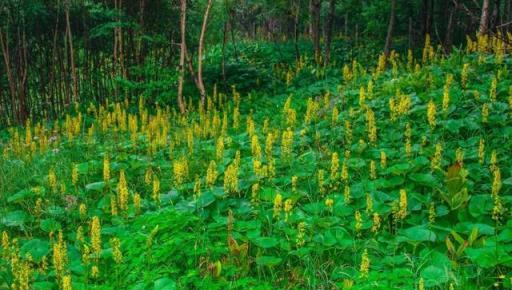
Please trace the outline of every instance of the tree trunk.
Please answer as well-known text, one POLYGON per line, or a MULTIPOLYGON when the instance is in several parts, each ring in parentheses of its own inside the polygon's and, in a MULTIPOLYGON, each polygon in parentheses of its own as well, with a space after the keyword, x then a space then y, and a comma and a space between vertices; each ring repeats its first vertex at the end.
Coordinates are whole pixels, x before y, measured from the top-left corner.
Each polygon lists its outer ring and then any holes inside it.
POLYGON ((384 50, 385 55, 388 56, 390 52, 392 44, 393 31, 394 27, 396 8, 396 0, 391 0, 390 16, 388 26, 387 33, 384 50))
POLYGON ((432 21, 433 1, 434 0, 423 0, 422 3, 422 24, 421 22, 422 37, 425 38, 427 34, 431 34, 432 21))
POLYGON ((212 4, 212 0, 208 0, 207 6, 204 15, 201 31, 199 40, 198 55, 198 71, 197 75, 198 83, 198 88, 200 92, 201 99, 201 103, 204 104, 206 95, 202 75, 203 66, 202 65, 203 52, 204 40, 204 36, 206 31, 210 9, 212 4))
POLYGON ((16 107, 16 103, 17 95, 16 85, 13 74, 11 68, 10 59, 10 55, 8 43, 8 36, 6 31, 5 35, 0 27, 0 47, 2 51, 2 54, 4 62, 5 71, 7 76, 11 98, 11 108, 13 116, 14 121, 21 121, 20 118, 19 113, 16 107))
POLYGON ((183 86, 185 71, 185 61, 186 39, 186 34, 185 36, 186 31, 185 27, 186 23, 186 18, 187 0, 180 0, 180 20, 181 42, 179 68, 178 90, 177 99, 178 104, 181 114, 185 113, 185 105, 183 99, 183 86))
POLYGON ((298 30, 299 20, 299 16, 300 8, 298 3, 294 3, 293 14, 294 12, 294 44, 296 60, 297 62, 300 58, 300 53, 298 43, 299 32, 298 30))
POLYGON ((453 1, 455 2, 451 6, 450 4, 448 20, 446 31, 444 47, 445 47, 445 51, 447 54, 451 52, 452 46, 452 35, 453 25, 456 9, 457 11, 458 5, 457 1, 453 1))
POLYGON ((494 3, 492 15, 490 21, 490 28, 491 28, 493 32, 497 32, 497 27, 500 23, 501 18, 500 15, 500 0, 495 0, 494 3))
POLYGON ((314 52, 315 61, 318 63, 320 59, 320 35, 319 31, 320 23, 320 14, 321 0, 311 0, 311 9, 310 13, 311 17, 311 27, 312 37, 314 52))
POLYGON ((69 11, 69 4, 70 6, 69 0, 65 3, 66 31, 66 32, 69 48, 69 56, 71 68, 72 86, 73 97, 73 101, 78 101, 78 82, 75 63, 74 58, 74 50, 73 46, 72 33, 70 24, 69 11))
POLYGON ((333 26, 335 14, 336 0, 330 0, 329 3, 329 12, 326 26, 325 39, 325 65, 329 64, 330 60, 331 49, 331 45, 333 30, 333 26))
POLYGON ((479 33, 482 34, 486 34, 488 33, 489 13, 489 4, 490 0, 483 0, 481 16, 480 20, 479 33))

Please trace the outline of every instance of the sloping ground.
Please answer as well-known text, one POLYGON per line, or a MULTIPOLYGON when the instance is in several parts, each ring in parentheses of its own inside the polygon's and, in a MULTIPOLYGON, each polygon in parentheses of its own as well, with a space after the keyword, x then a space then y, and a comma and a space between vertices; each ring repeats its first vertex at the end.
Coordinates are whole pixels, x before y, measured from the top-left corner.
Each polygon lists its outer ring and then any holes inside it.
POLYGON ((192 108, 185 117, 168 108, 151 108, 126 102, 97 107, 91 105, 85 112, 74 112, 60 122, 9 130, 9 139, 3 146, 0 167, 2 250, 0 286, 27 289, 79 289, 268 288, 425 289, 481 289, 494 285, 511 286, 512 225, 509 221, 512 189, 511 143, 512 123, 511 59, 503 53, 503 44, 495 39, 480 39, 478 44, 470 43, 468 53, 459 52, 444 58, 427 44, 422 60, 391 55, 386 64, 381 56, 378 67, 367 69, 356 62, 343 68, 336 82, 321 77, 322 72, 302 61, 290 69, 274 70, 284 95, 267 96, 256 93, 240 96, 235 89, 229 96, 214 94, 205 107, 192 108))

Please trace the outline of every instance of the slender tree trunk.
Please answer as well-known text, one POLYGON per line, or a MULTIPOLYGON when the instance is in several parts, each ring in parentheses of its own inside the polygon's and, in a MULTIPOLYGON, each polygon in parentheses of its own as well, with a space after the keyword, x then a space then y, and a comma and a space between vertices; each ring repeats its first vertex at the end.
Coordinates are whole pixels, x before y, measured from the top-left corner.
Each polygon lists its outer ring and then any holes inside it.
POLYGON ((203 69, 202 60, 203 56, 204 36, 206 31, 210 9, 212 5, 212 0, 208 0, 207 6, 204 15, 201 31, 199 40, 198 55, 198 71, 197 75, 198 83, 198 88, 200 92, 201 99, 201 103, 204 104, 206 95, 206 92, 204 86, 202 75, 203 69))
POLYGON ((294 14, 294 44, 296 60, 298 61, 300 58, 300 53, 298 43, 299 32, 298 28, 299 22, 299 16, 300 8, 298 3, 294 2, 293 12, 294 14))
POLYGON ((177 100, 180 111, 182 114, 186 111, 185 104, 183 98, 183 86, 185 71, 185 61, 186 39, 186 18, 187 0, 180 0, 180 20, 181 42, 179 68, 180 70, 178 82, 178 89, 177 100))
POLYGON ((423 0, 422 3, 422 15, 421 13, 422 19, 421 28, 422 32, 422 36, 424 39, 427 34, 431 34, 432 23, 433 5, 433 0, 423 0))
POLYGON ((452 46, 452 35, 453 25, 455 14, 456 11, 458 7, 458 4, 455 0, 454 3, 450 5, 449 12, 448 21, 446 31, 444 47, 445 45, 445 51, 447 54, 451 52, 452 46))
POLYGON ((486 34, 488 33, 489 15, 489 5, 490 0, 483 0, 481 15, 480 21, 479 32, 481 34, 486 34))
POLYGON ((333 26, 335 14, 336 0, 330 0, 329 3, 329 12, 326 26, 325 39, 325 65, 329 64, 330 60, 331 50, 331 45, 333 30, 333 26))
POLYGON ((490 28, 493 30, 491 31, 497 32, 497 27, 500 23, 501 18, 500 14, 500 0, 494 0, 494 2, 492 14, 490 22, 490 28))
POLYGON ((321 0, 312 0, 311 3, 311 9, 310 13, 311 15, 312 33, 312 37, 314 52, 315 61, 318 63, 320 60, 320 35, 319 31, 320 25, 320 14, 321 0))
POLYGON ((0 27, 0 45, 1 47, 5 70, 7 76, 11 98, 11 108, 13 115, 14 121, 21 122, 19 113, 16 107, 16 103, 17 95, 16 85, 13 74, 11 69, 10 58, 10 53, 8 43, 8 35, 6 31, 5 34, 0 27))
POLYGON ((69 11, 69 4, 70 6, 69 0, 65 3, 66 31, 66 32, 69 48, 69 56, 71 68, 72 86, 73 97, 73 101, 78 101, 78 82, 76 69, 74 57, 74 50, 73 46, 72 33, 70 24, 69 11))
POLYGON ((396 8, 396 0, 391 0, 390 16, 388 26, 386 40, 384 50, 385 55, 388 56, 390 53, 391 48, 392 44, 393 31, 394 27, 396 8))

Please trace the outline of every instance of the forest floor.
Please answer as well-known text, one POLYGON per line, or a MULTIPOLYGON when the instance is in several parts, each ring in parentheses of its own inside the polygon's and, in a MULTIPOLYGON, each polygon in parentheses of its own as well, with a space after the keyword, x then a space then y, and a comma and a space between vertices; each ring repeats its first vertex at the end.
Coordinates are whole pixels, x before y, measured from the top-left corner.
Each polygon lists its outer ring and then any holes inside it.
POLYGON ((304 58, 289 67, 277 67, 273 73, 276 95, 255 90, 241 95, 235 86, 229 94, 213 93, 204 105, 189 102, 187 115, 178 113, 173 107, 156 106, 137 99, 78 107, 56 122, 29 122, 23 127, 5 130, 0 145, 0 229, 2 233, 0 268, 0 288, 29 285, 30 289, 114 289, 237 288, 242 289, 305 288, 382 289, 483 289, 512 287, 512 224, 509 210, 512 203, 512 95, 511 58, 499 51, 499 41, 491 39, 445 57, 428 45, 420 57, 390 55, 386 61, 381 55, 375 67, 354 62, 336 68, 336 77, 324 77, 325 71, 304 58))

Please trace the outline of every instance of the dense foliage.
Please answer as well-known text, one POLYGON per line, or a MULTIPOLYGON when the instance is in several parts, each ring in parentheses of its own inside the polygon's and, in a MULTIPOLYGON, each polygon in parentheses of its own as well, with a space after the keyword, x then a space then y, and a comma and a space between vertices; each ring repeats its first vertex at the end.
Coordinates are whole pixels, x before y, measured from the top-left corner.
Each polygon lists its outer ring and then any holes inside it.
MULTIPOLYGON (((186 114, 178 113, 176 107, 149 103, 143 98, 77 104, 66 116, 53 122, 29 120, 23 128, 14 127, 2 133, 0 165, 0 229, 2 233, 0 268, 0 286, 18 289, 89 289, 260 288, 425 289, 482 289, 512 287, 512 223, 509 219, 512 189, 512 162, 509 158, 512 145, 512 63, 502 38, 481 36, 475 40, 469 39, 467 48, 447 56, 427 40, 421 54, 383 54, 372 61, 362 52, 361 59, 321 68, 307 57, 267 67, 268 74, 239 76, 241 85, 253 81, 242 94, 236 84, 222 91, 214 89, 204 105, 190 98, 186 114)), ((277 48, 254 43, 245 45, 240 54, 248 64, 256 65, 277 48)), ((284 57, 293 57, 293 44, 281 47, 284 57)))

